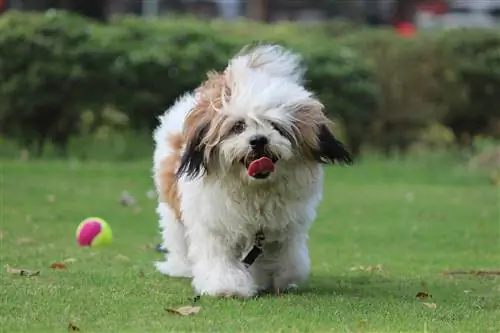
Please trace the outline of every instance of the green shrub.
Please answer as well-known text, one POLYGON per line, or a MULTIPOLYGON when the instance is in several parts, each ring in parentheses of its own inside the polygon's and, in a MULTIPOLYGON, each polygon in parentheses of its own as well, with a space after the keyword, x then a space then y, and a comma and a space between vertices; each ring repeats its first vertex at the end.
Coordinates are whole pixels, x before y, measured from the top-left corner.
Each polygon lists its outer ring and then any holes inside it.
MULTIPOLYGON (((401 38, 393 30, 379 29, 371 29, 347 36, 340 41, 365 55, 375 76, 378 91, 376 112, 369 113, 361 132, 366 141, 388 153, 392 151, 405 151, 413 142, 418 141, 422 132, 432 124, 439 121, 447 113, 451 105, 457 102, 461 86, 458 81, 453 75, 449 66, 438 54, 435 44, 425 35, 410 39, 401 38)), ((358 119, 351 119, 355 125, 359 125, 358 119)))
POLYGON ((118 94, 118 108, 125 110, 134 124, 141 128, 145 126, 150 130, 156 125, 156 116, 172 104, 175 99, 183 93, 196 87, 206 78, 206 72, 212 69, 223 69, 232 55, 245 45, 256 40, 279 43, 302 53, 309 70, 307 74, 308 86, 318 94, 325 103, 331 116, 343 122, 357 113, 361 114, 375 107, 375 91, 371 74, 362 57, 354 51, 342 45, 334 43, 323 35, 304 35, 298 26, 283 25, 274 25, 270 26, 252 22, 242 21, 233 24, 221 21, 204 22, 188 19, 178 19, 146 21, 136 17, 119 17, 111 21, 116 35, 113 39, 121 48, 123 55, 120 61, 114 68, 114 76, 120 79, 126 97, 118 94))
POLYGON ((2 83, 0 87, 0 133, 16 138, 24 146, 36 145, 37 153, 41 154, 45 141, 50 140, 59 148, 64 151, 70 137, 78 128, 79 113, 83 108, 102 105, 110 88, 107 70, 117 55, 108 54, 106 46, 101 44, 98 37, 102 32, 102 28, 78 16, 59 12, 48 12, 44 15, 10 12, 3 15, 0 21, 0 75, 2 83))
MULTIPOLYGON (((246 44, 256 41, 280 43, 301 53, 308 68, 306 85, 320 96, 331 118, 339 122, 350 149, 357 155, 363 145, 375 147, 386 152, 406 150, 411 144, 426 138, 430 128, 442 125, 449 127, 457 137, 482 133, 500 136, 500 48, 500 32, 476 29, 424 32, 411 39, 403 39, 390 30, 376 29, 341 23, 330 23, 307 26, 292 23, 269 25, 243 20, 237 22, 201 21, 191 18, 177 17, 150 20, 132 16, 117 16, 104 25, 64 12, 53 12, 34 14, 10 12, 0 17, 0 27, 3 32, 0 38, 0 135, 17 141, 25 147, 37 146, 40 152, 46 141, 50 141, 64 151, 72 135, 80 133, 87 138, 94 138, 105 129, 114 133, 122 131, 149 132, 157 125, 157 116, 170 107, 179 96, 199 85, 206 77, 206 71, 223 69, 231 56, 246 44), (127 120, 125 124, 110 124, 109 111, 127 120)), ((128 150, 123 149, 119 158, 127 158, 128 150)))
POLYGON ((434 42, 443 61, 448 63, 453 70, 455 76, 462 86, 462 93, 458 103, 450 103, 450 108, 441 121, 451 128, 459 140, 469 144, 474 136, 482 133, 500 138, 500 132, 493 126, 500 121, 500 78, 500 31, 485 29, 459 29, 444 32, 436 37, 434 42))

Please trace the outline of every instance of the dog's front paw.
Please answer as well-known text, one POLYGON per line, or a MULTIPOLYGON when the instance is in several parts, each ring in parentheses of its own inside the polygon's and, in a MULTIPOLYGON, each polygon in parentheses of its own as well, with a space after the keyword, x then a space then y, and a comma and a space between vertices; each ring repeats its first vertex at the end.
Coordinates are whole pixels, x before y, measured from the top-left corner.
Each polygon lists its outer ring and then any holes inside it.
POLYGON ((257 288, 250 274, 246 270, 234 268, 223 270, 212 270, 199 275, 195 275, 193 281, 193 288, 201 295, 207 295, 215 297, 228 298, 249 298, 255 296, 257 293, 257 288))
POLYGON ((191 268, 188 262, 179 258, 175 258, 174 256, 168 258, 164 261, 160 262, 159 261, 155 262, 155 266, 157 270, 163 274, 173 277, 192 277, 191 268))

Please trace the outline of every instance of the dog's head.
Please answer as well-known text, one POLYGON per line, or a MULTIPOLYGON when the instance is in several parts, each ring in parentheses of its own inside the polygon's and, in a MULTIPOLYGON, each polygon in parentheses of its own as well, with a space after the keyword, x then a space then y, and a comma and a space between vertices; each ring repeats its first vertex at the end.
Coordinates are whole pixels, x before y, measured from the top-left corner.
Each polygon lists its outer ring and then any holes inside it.
POLYGON ((287 163, 314 161, 318 163, 351 163, 351 158, 341 142, 335 138, 330 128, 330 121, 323 112, 323 105, 301 83, 304 71, 300 65, 300 57, 278 46, 265 44, 240 53, 232 59, 223 73, 210 73, 206 82, 196 90, 197 105, 188 115, 185 122, 185 136, 187 140, 178 173, 191 178, 207 173, 213 173, 221 176, 232 173, 251 180, 272 180, 274 172, 279 173, 279 168, 286 168, 287 163))

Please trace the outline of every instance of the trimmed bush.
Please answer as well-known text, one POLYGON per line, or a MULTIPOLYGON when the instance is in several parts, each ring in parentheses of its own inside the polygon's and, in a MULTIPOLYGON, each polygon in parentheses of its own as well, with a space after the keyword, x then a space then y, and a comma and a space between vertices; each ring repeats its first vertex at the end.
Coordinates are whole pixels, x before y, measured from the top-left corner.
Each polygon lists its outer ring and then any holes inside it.
POLYGON ((300 52, 309 68, 308 79, 310 88, 317 92, 325 102, 332 116, 341 119, 352 113, 375 106, 375 92, 371 75, 361 57, 346 47, 334 43, 323 35, 303 36, 297 26, 270 26, 244 21, 233 24, 220 21, 204 22, 188 19, 177 19, 148 21, 135 17, 123 17, 112 20, 113 28, 119 37, 112 38, 120 45, 123 55, 114 68, 114 76, 118 78, 126 96, 116 101, 119 109, 125 110, 139 128, 146 126, 150 131, 156 124, 156 116, 173 103, 176 98, 185 92, 194 89, 206 76, 206 72, 212 69, 220 70, 226 66, 229 58, 246 44, 256 40, 279 43, 300 52), (129 96, 132 89, 134 96, 129 96))
POLYGON ((41 155, 44 144, 48 139, 64 151, 70 137, 77 131, 80 112, 86 107, 100 107, 106 101, 110 86, 108 70, 117 55, 108 53, 106 46, 101 43, 98 37, 102 32, 102 28, 85 19, 66 13, 48 12, 44 15, 9 12, 0 18, 0 28, 3 32, 0 36, 0 75, 2 83, 0 87, 0 133, 15 138, 22 144, 28 146, 35 144, 37 153, 41 155))
MULTIPOLYGON (((422 133, 431 125, 441 120, 452 104, 456 102, 461 87, 448 64, 439 56, 435 44, 431 42, 427 36, 422 35, 418 38, 406 39, 399 36, 391 30, 379 29, 363 30, 357 34, 352 34, 342 39, 342 43, 349 45, 365 55, 375 76, 378 89, 376 112, 369 113, 361 132, 370 143, 387 153, 394 151, 404 152, 413 142, 418 141, 422 133)), ((356 119, 350 120, 357 125, 356 119)))
POLYGON ((361 27, 356 31, 355 25, 332 23, 305 27, 292 23, 269 25, 241 20, 237 22, 201 21, 190 18, 166 18, 153 20, 132 16, 117 16, 105 25, 64 12, 52 11, 44 14, 36 14, 9 12, 0 17, 0 73, 2 80, 0 91, 0 135, 15 139, 25 147, 37 146, 40 154, 46 141, 52 141, 63 153, 70 137, 79 133, 90 135, 102 126, 113 127, 103 110, 118 112, 126 125, 135 132, 150 131, 156 126, 158 116, 184 93, 193 89, 205 79, 207 70, 223 70, 231 56, 246 44, 256 41, 280 43, 301 53, 308 68, 307 86, 317 93, 326 106, 329 116, 340 123, 344 137, 354 154, 358 154, 363 146, 374 146, 388 153, 394 150, 404 151, 413 143, 422 139, 429 130, 440 124, 450 127, 457 137, 482 133, 499 136, 500 111, 497 107, 500 97, 500 32, 475 29, 422 33, 411 39, 403 39, 390 30, 361 27))
POLYGON ((495 126, 500 120, 500 77, 500 32, 495 30, 471 29, 449 30, 441 34, 435 39, 438 53, 451 67, 455 76, 462 86, 462 93, 457 103, 450 103, 449 112, 443 117, 442 122, 451 128, 459 140, 470 145, 473 137, 481 133, 500 138, 500 132, 495 126))

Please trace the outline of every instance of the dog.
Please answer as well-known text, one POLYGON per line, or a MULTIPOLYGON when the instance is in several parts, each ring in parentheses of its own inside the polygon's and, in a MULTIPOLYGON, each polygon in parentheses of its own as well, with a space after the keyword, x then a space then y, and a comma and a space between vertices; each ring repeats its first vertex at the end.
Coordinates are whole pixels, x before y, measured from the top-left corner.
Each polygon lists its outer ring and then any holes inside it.
POLYGON ((194 291, 200 295, 251 297, 263 291, 284 291, 305 281, 311 272, 308 245, 308 231, 316 216, 316 209, 322 198, 324 170, 322 164, 352 164, 352 158, 344 146, 332 133, 331 122, 324 113, 324 105, 303 85, 306 70, 300 55, 278 44, 254 44, 245 47, 231 58, 225 70, 208 72, 206 81, 192 91, 180 96, 166 112, 159 116, 159 125, 154 131, 154 156, 153 177, 159 199, 157 209, 164 246, 167 250, 166 259, 155 263, 156 269, 167 276, 191 278, 194 291), (251 265, 245 265, 242 258, 255 241, 255 235, 260 232, 265 237, 261 245, 262 252, 251 265))

